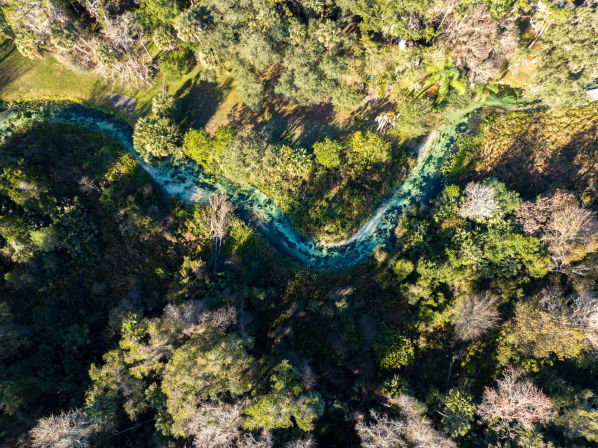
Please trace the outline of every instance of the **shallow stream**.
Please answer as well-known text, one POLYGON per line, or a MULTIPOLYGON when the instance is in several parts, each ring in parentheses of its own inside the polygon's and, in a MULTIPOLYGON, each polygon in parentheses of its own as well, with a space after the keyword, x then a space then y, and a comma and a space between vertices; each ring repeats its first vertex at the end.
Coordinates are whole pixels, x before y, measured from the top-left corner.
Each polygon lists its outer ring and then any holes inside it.
MULTIPOLYGON (((450 150, 458 134, 466 131, 469 117, 478 108, 493 106, 508 109, 518 104, 514 98, 498 98, 490 96, 483 101, 477 101, 446 117, 441 125, 428 136, 417 148, 417 162, 403 182, 383 200, 371 217, 348 239, 334 243, 323 243, 307 237, 297 231, 277 204, 255 188, 238 186, 205 174, 198 165, 189 160, 175 165, 167 162, 157 165, 151 165, 142 160, 134 149, 132 141, 132 128, 125 122, 106 113, 78 105, 68 104, 63 106, 31 109, 48 121, 77 125, 90 130, 101 132, 117 141, 133 155, 156 184, 160 185, 167 194, 176 196, 189 203, 205 203, 214 192, 224 192, 237 207, 237 213, 245 220, 255 226, 274 247, 295 260, 319 270, 339 270, 346 269, 368 260, 376 248, 389 242, 398 219, 410 206, 420 204, 437 192, 440 182, 440 168, 444 158, 450 150)), ((7 111, 0 115, 0 141, 10 135, 16 112, 7 111)))

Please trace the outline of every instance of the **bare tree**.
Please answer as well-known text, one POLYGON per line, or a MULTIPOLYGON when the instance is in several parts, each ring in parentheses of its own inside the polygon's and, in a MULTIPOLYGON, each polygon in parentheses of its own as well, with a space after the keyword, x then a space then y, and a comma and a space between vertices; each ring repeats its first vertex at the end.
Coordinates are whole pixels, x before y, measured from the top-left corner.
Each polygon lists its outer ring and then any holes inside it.
POLYGON ((564 317, 569 324, 581 330, 588 342, 594 347, 598 347, 598 299, 594 291, 589 287, 585 286, 579 291, 567 298, 559 287, 546 288, 542 293, 540 300, 540 306, 557 319, 557 322, 562 322, 564 317))
POLYGON ((32 448, 79 448, 90 447, 88 437, 90 430, 91 421, 81 410, 75 410, 57 415, 52 415, 39 420, 34 428, 30 431, 31 441, 32 448))
POLYGON ((260 435, 256 435, 249 433, 243 435, 243 436, 237 444, 237 448, 272 448, 273 445, 271 433, 267 430, 263 430, 260 435))
POLYGON ((552 206, 552 199, 549 197, 542 197, 535 201, 527 201, 520 204, 517 208, 516 213, 516 217, 524 232, 528 234, 535 234, 541 232, 548 221, 550 217, 552 206))
POLYGON ((310 436, 308 437, 296 440, 289 442, 285 445, 285 448, 315 448, 315 443, 312 437, 310 436))
POLYGON ((103 6, 103 0, 86 0, 85 5, 86 10, 88 11, 91 16, 97 18, 99 12, 103 6))
POLYGON ((197 300, 189 300, 176 307, 171 304, 167 305, 164 311, 164 317, 166 322, 174 325, 182 330, 185 335, 189 336, 195 334, 203 333, 208 328, 217 328, 224 331, 237 323, 238 315, 236 308, 232 306, 222 307, 215 310, 206 310, 204 302, 197 300))
POLYGON ((587 287, 584 288, 573 298, 572 303, 570 318, 572 322, 582 328, 598 333, 598 299, 594 290, 587 287))
POLYGON ((562 205, 556 205, 553 209, 550 219, 545 227, 543 238, 545 240, 554 259, 557 264, 567 264, 569 258, 576 245, 586 245, 590 243, 592 239, 596 237, 598 230, 598 223, 594 212, 580 205, 575 199, 562 205))
POLYGON ((452 56, 457 66, 466 72, 470 81, 485 83, 498 75, 511 57, 517 47, 518 40, 518 33, 514 21, 509 17, 498 23, 491 18, 487 6, 480 4, 476 4, 469 7, 463 16, 453 12, 446 16, 440 29, 440 38, 452 56))
POLYGON ((406 394, 402 394, 391 402, 397 405, 401 411, 406 422, 405 437, 408 442, 410 447, 417 448, 427 448, 431 447, 440 448, 456 448, 455 442, 440 432, 434 429, 429 419, 425 417, 424 408, 416 399, 406 394))
POLYGON ((455 338, 460 341, 471 341, 479 338, 485 334, 490 329, 495 328, 500 318, 500 314, 497 309, 498 303, 498 297, 494 295, 489 291, 484 292, 486 293, 468 295, 460 300, 456 306, 455 315, 452 320, 455 327, 455 338))
POLYGON ((459 212, 459 216, 477 221, 492 218, 496 213, 498 205, 495 196, 495 192, 492 187, 475 182, 470 182, 465 188, 465 201, 461 206, 459 212))
POLYGON ((103 33, 113 47, 125 53, 129 53, 133 51, 136 42, 131 33, 131 29, 127 24, 123 16, 116 16, 115 18, 111 18, 106 14, 104 14, 103 19, 104 24, 103 29, 103 33))
POLYGON ((412 397, 403 394, 389 402, 398 407, 401 415, 400 419, 393 419, 387 416, 371 411, 372 422, 368 423, 361 421, 356 424, 356 429, 362 443, 362 448, 399 448, 403 447, 422 448, 457 448, 454 441, 433 428, 430 420, 425 417, 423 406, 412 397))
POLYGON ((598 243, 598 222, 594 212, 582 206, 573 194, 558 190, 550 196, 541 198, 534 202, 526 202, 520 205, 517 210, 517 218, 524 231, 529 234, 540 233, 542 238, 548 246, 554 265, 558 268, 569 263, 574 259, 578 259, 598 243))
POLYGON ((97 189, 97 187, 94 182, 90 177, 84 175, 78 180, 78 184, 79 188, 82 192, 86 194, 90 194, 92 192, 97 189))
POLYGON ((104 78, 116 84, 131 86, 136 88, 148 86, 150 84, 156 68, 154 62, 146 62, 136 55, 124 55, 122 60, 111 61, 108 63, 98 63, 95 69, 98 74, 104 78))
POLYGON ((371 423, 366 423, 360 420, 356 425, 356 430, 361 441, 362 448, 392 448, 405 447, 406 445, 402 437, 404 433, 406 426, 404 422, 396 419, 392 419, 386 415, 381 415, 372 410, 371 413, 371 423))
POLYGON ((241 435, 239 425, 241 418, 241 404, 226 404, 202 403, 187 425, 186 433, 193 438, 193 443, 195 447, 200 448, 210 447, 215 448, 233 448, 241 435))
POLYGON ((503 371, 503 377, 497 381, 497 388, 485 388, 482 401, 478 409, 478 413, 484 422, 495 423, 501 428, 506 430, 511 437, 517 428, 536 422, 542 422, 547 420, 551 414, 552 402, 543 392, 532 384, 528 379, 522 378, 522 372, 510 366, 503 371))
POLYGON ((229 224, 227 219, 228 215, 234 208, 232 204, 228 200, 226 194, 213 194, 209 200, 209 207, 207 219, 207 226, 210 239, 212 243, 212 263, 215 267, 220 256, 221 245, 222 241, 226 235, 226 231, 229 224))

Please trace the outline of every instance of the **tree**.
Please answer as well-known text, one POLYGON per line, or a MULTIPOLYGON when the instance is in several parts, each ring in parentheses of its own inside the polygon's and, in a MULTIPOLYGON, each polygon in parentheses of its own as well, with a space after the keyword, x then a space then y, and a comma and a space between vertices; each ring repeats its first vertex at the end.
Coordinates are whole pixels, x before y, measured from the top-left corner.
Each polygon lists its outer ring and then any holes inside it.
POLYGON ((581 331, 570 325, 565 317, 560 315, 553 315, 535 307, 530 303, 524 303, 516 306, 514 319, 507 326, 504 330, 506 334, 505 342, 515 347, 523 353, 538 358, 546 358, 553 354, 560 359, 575 358, 583 348, 584 335, 581 331))
POLYGON ((240 61, 234 60, 231 64, 231 69, 237 85, 239 97, 239 101, 254 112, 258 113, 262 111, 265 100, 264 89, 264 85, 259 79, 257 74, 251 69, 250 64, 240 61))
POLYGON ((75 410, 57 415, 53 415, 39 420, 34 428, 30 431, 31 441, 32 448, 84 448, 90 446, 88 439, 90 433, 92 421, 80 410, 75 410))
POLYGON ((229 225, 228 219, 228 215, 234 208, 232 204, 227 200, 227 196, 224 194, 213 194, 210 198, 206 225, 212 245, 212 264, 215 268, 219 259, 222 241, 226 235, 226 232, 229 225))
POLYGON ((251 389, 252 383, 251 371, 254 367, 254 359, 247 352, 252 342, 235 334, 221 335, 215 329, 201 335, 194 335, 184 344, 175 351, 165 368, 162 383, 162 391, 167 396, 166 407, 174 422, 173 433, 184 436, 186 426, 193 416, 201 403, 207 400, 217 400, 225 396, 238 397, 251 389))
POLYGON ((160 25, 153 31, 152 38, 157 47, 162 51, 170 51, 175 50, 178 46, 179 42, 177 38, 176 33, 172 26, 168 25, 160 25))
POLYGON ((135 315, 131 315, 124 319, 121 328, 121 332, 122 336, 119 345, 123 353, 123 360, 128 366, 129 373, 140 380, 154 372, 160 374, 164 368, 164 362, 172 354, 173 348, 173 339, 169 332, 165 331, 161 328, 161 322, 157 319, 140 318, 135 315))
POLYGON ((541 390, 537 388, 527 379, 522 377, 522 373, 512 367, 507 367, 502 374, 502 378, 497 381, 497 388, 485 388, 484 390, 482 402, 478 408, 478 413, 484 422, 492 424, 506 431, 510 436, 514 436, 514 431, 520 427, 527 427, 533 423, 546 421, 551 416, 552 402, 541 390))
POLYGON ((163 74, 166 81, 175 81, 179 79, 189 72, 195 63, 194 54, 189 48, 181 47, 168 52, 161 55, 158 63, 160 70, 163 74))
POLYGON ((129 371, 128 365, 124 361, 124 356, 120 350, 112 350, 102 355, 103 364, 99 367, 92 363, 89 370, 89 376, 91 380, 91 386, 87 389, 85 404, 86 411, 99 425, 109 428, 117 423, 117 405, 122 405, 128 417, 133 420, 142 412, 147 409, 147 405, 145 393, 146 384, 137 376, 133 376, 129 371))
POLYGON ((187 435, 193 438, 193 445, 197 448, 213 447, 214 448, 232 448, 234 442, 240 438, 241 434, 239 427, 241 419, 241 404, 228 404, 202 403, 187 425, 186 428, 187 435))
POLYGON ((27 337, 28 329, 15 323, 13 314, 7 302, 0 302, 0 362, 11 358, 22 349, 25 348, 29 341, 27 337))
POLYGON ((174 27, 176 30, 178 38, 184 42, 195 43, 202 43, 201 37, 203 29, 207 24, 209 19, 209 10, 204 6, 197 3, 179 14, 174 21, 174 27))
POLYGON ((593 391, 586 389, 574 395, 574 400, 572 400, 572 406, 565 409, 555 418, 555 424, 566 428, 568 437, 583 437, 589 442, 598 442, 598 398, 593 391))
POLYGON ((500 315, 497 309, 498 297, 488 291, 481 294, 471 294, 460 299, 457 304, 452 322, 455 327, 455 336, 458 341, 471 341, 480 338, 489 330, 496 327, 500 318, 500 315))
POLYGON ((232 129, 224 127, 219 127, 213 136, 209 134, 203 129, 198 130, 191 129, 185 133, 183 144, 183 153, 201 166, 212 171, 219 171, 218 160, 219 154, 223 152, 224 148, 233 140, 233 133, 232 129))
POLYGON ((179 110, 179 104, 175 97, 168 94, 165 90, 153 98, 152 99, 152 112, 156 117, 160 118, 164 118, 173 120, 177 117, 179 110))
POLYGON ((428 132, 431 127, 430 120, 430 116, 432 112, 431 101, 427 98, 416 98, 412 96, 405 96, 398 109, 397 114, 397 118, 395 123, 393 132, 398 134, 402 140, 413 139, 421 136, 428 132))
POLYGON ((364 133, 360 131, 356 131, 348 137, 346 153, 348 162, 368 167, 374 164, 386 163, 390 160, 392 153, 390 144, 381 136, 372 132, 368 132, 364 133))
POLYGON ((445 100, 450 91, 454 91, 459 95, 463 95, 466 91, 466 86, 460 78, 461 74, 452 61, 442 50, 433 48, 425 53, 425 78, 422 87, 416 96, 420 97, 424 95, 435 96, 434 105, 440 105, 445 100))
POLYGON ((536 99, 541 99, 545 104, 558 109, 576 107, 587 104, 590 100, 585 91, 598 79, 598 11, 593 5, 585 4, 571 9, 569 17, 564 20, 551 20, 540 39, 536 55, 537 61, 537 67, 524 86, 524 91, 527 96, 536 99))
POLYGON ((356 423, 356 430, 360 439, 362 448, 392 448, 407 447, 402 436, 404 433, 406 425, 403 421, 391 418, 386 415, 382 415, 370 410, 371 420, 368 424, 363 420, 356 423))
POLYGON ((324 410, 324 403, 319 394, 311 392, 303 393, 299 370, 290 364, 287 360, 283 360, 275 369, 270 378, 271 386, 271 391, 267 394, 257 398, 244 408, 243 412, 245 416, 243 427, 252 430, 257 428, 270 429, 288 428, 293 427, 293 420, 301 430, 308 432, 313 429, 315 420, 321 416, 324 410))
POLYGON ((427 0, 414 2, 402 0, 345 0, 338 3, 363 19, 359 27, 365 32, 380 32, 391 38, 401 38, 405 40, 415 40, 424 39, 429 40, 434 34, 433 28, 425 23, 435 1, 427 0))
POLYGON ((180 131, 177 125, 169 119, 163 118, 154 119, 143 117, 138 119, 134 129, 133 140, 134 146, 137 152, 146 160, 150 160, 153 158, 161 159, 170 156, 180 156, 181 152, 179 147, 180 137, 180 131))
POLYGON ((413 263, 409 260, 405 259, 398 259, 392 264, 392 269, 396 276, 397 282, 401 282, 407 278, 413 271, 414 267, 413 263))
POLYGON ((321 165, 327 168, 333 168, 337 167, 340 163, 340 154, 343 149, 343 146, 339 142, 330 140, 328 137, 324 141, 320 142, 314 143, 313 148, 313 152, 315 156, 317 162, 321 165))
POLYGON ((443 404, 442 423, 445 431, 454 437, 461 437, 466 435, 470 431, 472 422, 474 418, 476 407, 471 396, 458 389, 451 389, 447 395, 443 404))
POLYGON ((351 102, 358 103, 363 96, 358 94, 353 78, 359 79, 360 75, 354 72, 353 68, 350 64, 350 56, 357 46, 353 36, 347 33, 342 33, 339 23, 311 20, 306 27, 295 19, 289 27, 289 32, 292 36, 282 59, 285 69, 275 87, 275 93, 288 97, 292 97, 301 105, 326 103, 332 100, 339 106, 345 109, 351 106, 351 102))
POLYGON ((376 356, 378 364, 382 369, 389 370, 396 369, 409 364, 414 356, 414 350, 412 342, 406 337, 387 327, 385 327, 380 335, 372 345, 372 348, 376 356))
POLYGON ((459 216, 477 221, 483 221, 492 218, 495 214, 497 210, 498 204, 495 197, 495 191, 493 187, 489 185, 485 185, 474 182, 469 182, 465 188, 465 198, 459 210, 459 216))

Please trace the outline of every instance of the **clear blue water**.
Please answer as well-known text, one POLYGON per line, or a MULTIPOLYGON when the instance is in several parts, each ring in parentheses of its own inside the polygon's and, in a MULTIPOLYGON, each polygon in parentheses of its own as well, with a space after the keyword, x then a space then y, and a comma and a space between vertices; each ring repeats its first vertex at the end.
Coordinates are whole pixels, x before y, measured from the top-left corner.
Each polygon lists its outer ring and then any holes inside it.
MULTIPOLYGON (((440 182, 439 169, 445 156, 450 150, 458 134, 465 131, 470 114, 477 109, 487 106, 509 107, 518 103, 514 99, 489 97, 483 101, 475 102, 445 118, 444 122, 417 148, 418 156, 417 162, 403 182, 389 195, 384 199, 375 212, 351 237, 341 242, 326 244, 307 237, 297 231, 277 204, 255 188, 242 187, 208 176, 192 160, 179 163, 164 162, 158 165, 151 165, 142 160, 134 149, 132 141, 132 129, 126 122, 97 110, 71 104, 53 108, 35 109, 46 120, 77 125, 90 130, 101 132, 115 140, 132 154, 147 173, 167 194, 176 196, 188 203, 206 203, 213 192, 224 192, 237 207, 237 212, 243 219, 257 228, 273 246, 296 261, 306 264, 318 270, 343 270, 367 261, 378 247, 389 242, 398 219, 411 205, 418 205, 436 193, 440 182)), ((10 135, 16 113, 4 112, 0 117, 0 140, 10 135)))

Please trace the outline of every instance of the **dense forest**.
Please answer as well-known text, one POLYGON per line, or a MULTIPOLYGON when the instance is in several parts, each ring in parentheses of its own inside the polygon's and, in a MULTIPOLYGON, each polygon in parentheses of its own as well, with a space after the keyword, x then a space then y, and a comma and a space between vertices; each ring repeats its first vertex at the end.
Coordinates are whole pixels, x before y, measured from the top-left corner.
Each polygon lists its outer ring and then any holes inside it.
POLYGON ((67 448, 101 447, 292 448, 577 448, 598 446, 598 53, 598 2, 581 0, 0 0, 0 447, 67 448), (313 240, 326 250, 351 251, 358 234, 381 241, 363 261, 341 269, 324 269, 288 255, 264 228, 282 215, 301 236, 295 247, 313 240), (80 110, 102 111, 114 124, 91 127, 55 119, 60 108, 77 103, 80 110), (197 197, 176 189, 183 176, 160 180, 165 169, 183 173, 190 165, 202 171, 197 197), (130 148, 114 137, 116 129, 129 129, 130 148), (403 188, 408 191, 399 207, 389 199, 403 188), (109 100, 114 92, 131 102, 129 108, 109 100), (389 237, 381 236, 391 218, 389 237))

